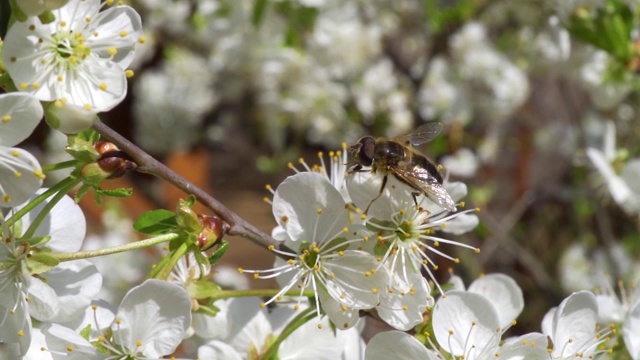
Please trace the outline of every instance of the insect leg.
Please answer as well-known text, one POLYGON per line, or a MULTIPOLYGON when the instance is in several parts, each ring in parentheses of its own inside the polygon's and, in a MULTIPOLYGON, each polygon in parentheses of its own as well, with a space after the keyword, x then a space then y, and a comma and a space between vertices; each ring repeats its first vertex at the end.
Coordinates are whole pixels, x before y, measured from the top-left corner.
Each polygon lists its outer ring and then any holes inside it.
POLYGON ((373 203, 375 201, 382 195, 387 182, 387 175, 385 174, 383 178, 382 182, 378 195, 373 199, 371 201, 367 207, 364 212, 365 216, 367 214, 370 207, 373 203))

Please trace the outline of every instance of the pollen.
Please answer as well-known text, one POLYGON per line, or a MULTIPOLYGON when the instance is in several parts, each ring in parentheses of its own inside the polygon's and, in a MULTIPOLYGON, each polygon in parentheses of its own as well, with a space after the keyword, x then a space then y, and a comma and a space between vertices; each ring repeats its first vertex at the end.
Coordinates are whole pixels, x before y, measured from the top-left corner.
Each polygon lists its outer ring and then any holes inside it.
POLYGON ((287 223, 289 219, 286 215, 281 217, 281 221, 284 223, 287 223))
POLYGON ((259 304, 260 308, 265 308, 266 306, 267 305, 263 302, 259 304))
POLYGON ((260 274, 256 273, 254 274, 253 275, 254 280, 255 279, 259 279, 259 275, 260 274))
POLYGON ((33 174, 38 178, 42 180, 44 180, 46 177, 42 171, 43 170, 37 169, 33 171, 33 174))
POLYGON ((68 352, 72 352, 74 351, 74 347, 70 345, 69 346, 68 345, 66 349, 68 352))
POLYGON ((89 104, 85 104, 84 106, 83 104, 83 108, 87 111, 90 111, 92 108, 93 107, 89 104))
POLYGON ((474 251, 477 255, 478 254, 481 252, 480 248, 475 248, 474 251))
POLYGON ((378 289, 377 288, 373 288, 372 291, 373 294, 377 294, 378 293, 378 289))
POLYGON ((339 256, 341 257, 345 255, 343 251, 339 251, 338 253, 338 257, 339 256))
POLYGON ((28 88, 28 84, 26 83, 21 83, 19 87, 24 90, 28 88))
POLYGON ((111 56, 115 56, 117 53, 118 52, 116 48, 114 47, 109 47, 107 50, 107 51, 111 56))
POLYGON ((271 252, 272 251, 275 249, 275 246, 273 245, 269 245, 268 248, 271 252))
POLYGON ((349 231, 348 227, 345 227, 341 230, 345 233, 348 233, 349 231))
POLYGON ((103 82, 99 84, 99 88, 104 91, 108 90, 107 89, 107 84, 103 82))
POLYGON ((128 34, 128 32, 123 30, 123 32, 122 30, 119 34, 120 37, 126 37, 128 34))
POLYGON ((320 208, 318 208, 316 212, 317 212, 318 215, 322 214, 322 211, 324 211, 320 208))
POLYGON ((341 308, 342 311, 347 311, 348 309, 349 308, 345 305, 342 305, 341 308))
POLYGON ((20 331, 19 330, 17 334, 19 337, 23 337, 24 336, 24 332, 21 330, 20 331))
POLYGON ((367 216, 366 214, 363 214, 360 216, 361 220, 366 220, 367 216))
POLYGON ((371 272, 367 271, 364 273, 365 277, 367 277, 371 276, 371 272))
POLYGON ((17 170, 14 174, 15 178, 20 178, 22 177, 22 173, 21 172, 17 172, 17 170))
POLYGON ((403 305, 402 308, 402 310, 406 311, 407 309, 408 311, 408 306, 407 305, 403 305))
POLYGON ((318 329, 322 329, 323 327, 323 325, 322 324, 318 324, 317 327, 318 329))
POLYGON ((438 171, 441 171, 445 168, 440 164, 438 164, 437 167, 438 171))
POLYGON ((2 121, 3 123, 7 123, 7 122, 11 121, 12 118, 11 115, 6 115, 2 117, 2 121))
POLYGON ((10 60, 11 63, 15 63, 17 60, 17 58, 15 57, 11 57, 10 60))
POLYGON ((454 331, 452 330, 448 330, 449 335, 453 335, 454 333, 454 331))
POLYGON ((4 194, 3 196, 3 200, 6 204, 7 203, 11 202, 11 198, 8 194, 4 194))
POLYGON ((299 308, 300 308, 298 304, 296 304, 296 306, 295 304, 293 308, 294 310, 295 311, 299 310, 299 308))
POLYGON ((59 24, 61 27, 66 27, 67 25, 68 24, 64 21, 60 21, 59 24))
POLYGON ((98 306, 94 305, 91 306, 92 310, 96 311, 98 308, 98 306))
POLYGON ((242 274, 244 272, 243 268, 239 268, 237 269, 238 273, 242 274))
POLYGON ((347 329, 349 326, 349 324, 348 323, 344 323, 343 326, 343 328, 347 329))
POLYGON ((138 43, 143 44, 146 42, 146 38, 141 36, 141 37, 138 38, 138 43))
POLYGON ((296 262, 292 259, 290 259, 287 261, 289 265, 293 266, 295 263, 296 262))
POLYGON ((30 31, 35 31, 36 28, 35 25, 30 25, 29 28, 30 31))
POLYGON ((459 258, 455 258, 454 261, 457 265, 458 264, 460 263, 460 259, 459 258))

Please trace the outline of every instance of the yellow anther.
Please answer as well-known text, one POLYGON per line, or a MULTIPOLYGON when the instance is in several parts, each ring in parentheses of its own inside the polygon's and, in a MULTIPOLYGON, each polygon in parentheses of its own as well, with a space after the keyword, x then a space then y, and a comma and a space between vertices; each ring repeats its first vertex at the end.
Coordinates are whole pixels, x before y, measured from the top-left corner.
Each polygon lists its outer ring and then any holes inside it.
POLYGON ((143 44, 146 42, 146 38, 141 36, 141 37, 138 38, 138 43, 143 44))
POLYGON ((120 37, 126 37, 128 34, 128 32, 123 30, 123 32, 122 30, 119 34, 120 37))
POLYGON ((6 115, 2 117, 2 122, 5 123, 9 122, 11 119, 12 118, 11 115, 6 115))
POLYGON ((318 208, 316 212, 317 212, 318 215, 322 214, 322 209, 320 208, 318 208))
POLYGON ((237 270, 239 274, 240 272, 242 274, 244 271, 244 269, 239 267, 237 270))
POLYGON ((68 352, 72 352, 74 351, 74 347, 70 345, 69 346, 68 345, 66 349, 68 352))
POLYGON ((99 88, 104 91, 108 90, 107 89, 107 84, 103 82, 99 84, 99 88))
POLYGON ((125 71, 125 76, 128 78, 132 78, 135 74, 136 73, 132 70, 129 69, 125 71))
POLYGON ((107 51, 111 56, 115 56, 117 53, 118 52, 116 48, 114 47, 109 47, 107 50, 107 51))

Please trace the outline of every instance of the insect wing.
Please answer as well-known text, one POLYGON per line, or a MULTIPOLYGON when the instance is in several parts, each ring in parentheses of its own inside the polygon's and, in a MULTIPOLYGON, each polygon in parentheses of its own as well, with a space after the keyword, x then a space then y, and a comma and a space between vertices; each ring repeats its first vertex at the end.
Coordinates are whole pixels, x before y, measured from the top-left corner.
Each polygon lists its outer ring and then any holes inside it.
POLYGON ((444 187, 438 182, 436 178, 425 169, 420 167, 413 167, 409 169, 405 169, 395 166, 390 168, 393 171, 394 175, 415 189, 423 193, 432 201, 441 207, 449 211, 455 212, 457 210, 454 202, 444 187))
POLYGON ((442 126, 441 122, 429 122, 418 127, 409 133, 392 139, 392 140, 401 144, 405 146, 418 146, 426 143, 432 140, 440 133, 442 126))

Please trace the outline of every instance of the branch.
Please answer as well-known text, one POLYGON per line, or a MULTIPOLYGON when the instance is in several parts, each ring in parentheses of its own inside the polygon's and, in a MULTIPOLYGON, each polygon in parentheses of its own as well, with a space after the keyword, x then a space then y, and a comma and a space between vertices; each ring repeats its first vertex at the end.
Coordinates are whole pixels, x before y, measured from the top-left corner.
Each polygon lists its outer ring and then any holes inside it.
POLYGON ((138 165, 137 171, 153 175, 170 183, 187 194, 191 194, 195 196, 197 200, 212 211, 229 225, 229 234, 241 236, 250 240, 266 248, 271 245, 279 248, 281 243, 250 224, 210 195, 187 180, 151 156, 105 124, 98 120, 94 125, 93 129, 100 133, 105 139, 113 143, 128 154, 138 165))

